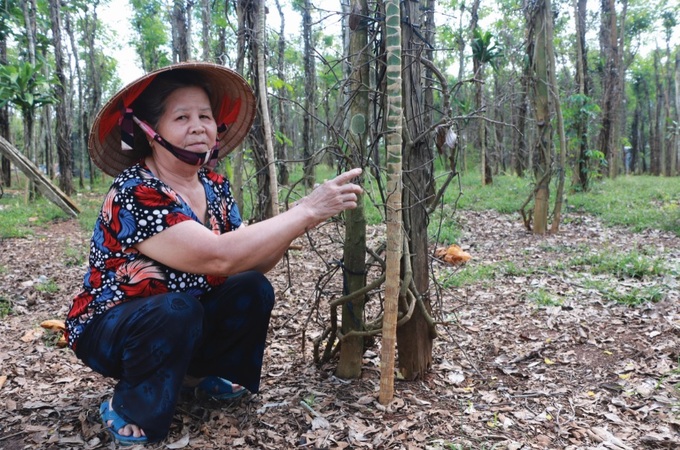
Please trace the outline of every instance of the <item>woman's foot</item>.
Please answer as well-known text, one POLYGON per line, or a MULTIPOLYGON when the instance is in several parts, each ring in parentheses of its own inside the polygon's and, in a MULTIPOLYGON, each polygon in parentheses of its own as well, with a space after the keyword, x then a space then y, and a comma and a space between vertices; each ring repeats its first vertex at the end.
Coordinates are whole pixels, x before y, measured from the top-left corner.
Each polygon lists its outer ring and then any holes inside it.
POLYGON ((234 400, 240 398, 248 392, 243 386, 233 383, 226 379, 215 376, 209 376, 202 378, 198 378, 185 376, 183 389, 192 391, 197 398, 211 398, 219 400, 234 400))
POLYGON ((144 432, 138 425, 127 422, 113 410, 112 404, 112 400, 103 402, 100 406, 100 414, 102 421, 106 427, 107 431, 112 435, 113 439, 123 445, 144 444, 148 442, 144 432))

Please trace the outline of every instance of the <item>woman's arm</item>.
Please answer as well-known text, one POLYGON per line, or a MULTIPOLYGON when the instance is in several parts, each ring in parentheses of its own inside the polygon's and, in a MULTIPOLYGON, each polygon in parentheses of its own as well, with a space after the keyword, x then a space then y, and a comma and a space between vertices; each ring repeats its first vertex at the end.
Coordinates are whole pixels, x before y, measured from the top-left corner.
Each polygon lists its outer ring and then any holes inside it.
POLYGON ((349 181, 361 173, 361 169, 353 169, 321 185, 300 201, 298 205, 270 219, 220 235, 216 235, 195 221, 186 221, 179 223, 136 245, 141 253, 174 269, 187 272, 223 276, 231 275, 248 270, 256 270, 266 272, 275 266, 294 239, 323 221, 347 209, 355 209, 362 189, 349 181))

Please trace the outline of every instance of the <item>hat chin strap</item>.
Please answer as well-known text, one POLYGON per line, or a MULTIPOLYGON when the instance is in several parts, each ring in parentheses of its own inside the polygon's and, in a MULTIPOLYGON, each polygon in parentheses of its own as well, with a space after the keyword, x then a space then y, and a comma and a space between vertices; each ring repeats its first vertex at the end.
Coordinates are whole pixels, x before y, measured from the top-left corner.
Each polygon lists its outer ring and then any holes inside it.
POLYGON ((187 164, 197 166, 203 166, 218 158, 219 150, 217 143, 209 152, 196 153, 177 147, 166 140, 161 136, 146 123, 137 118, 136 116, 132 115, 132 118, 140 127, 144 131, 146 135, 158 143, 167 150, 174 156, 181 161, 187 164))

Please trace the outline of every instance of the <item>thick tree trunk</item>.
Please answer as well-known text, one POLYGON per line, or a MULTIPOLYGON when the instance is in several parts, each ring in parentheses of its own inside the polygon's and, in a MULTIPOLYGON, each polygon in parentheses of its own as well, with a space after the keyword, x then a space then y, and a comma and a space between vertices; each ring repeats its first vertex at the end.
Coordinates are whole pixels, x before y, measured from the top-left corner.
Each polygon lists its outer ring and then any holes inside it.
POLYGON ((534 197, 533 230, 534 234, 546 234, 548 226, 549 198, 549 190, 552 166, 552 141, 553 133, 550 110, 549 74, 548 45, 549 39, 547 34, 552 18, 549 0, 538 0, 529 12, 529 19, 527 23, 529 29, 530 63, 533 77, 532 84, 532 98, 537 129, 537 139, 534 153, 536 157, 534 171, 536 182, 534 197))
POLYGON ((190 19, 187 12, 187 6, 184 0, 174 0, 172 18, 173 56, 173 62, 181 62, 190 60, 191 56, 190 47, 191 43, 190 38, 189 23, 190 19))
MULTIPOLYGON (((398 328, 397 335, 399 354, 399 367, 405 379, 414 380, 423 377, 432 364, 432 343, 434 336, 434 329, 428 320, 431 312, 429 289, 427 226, 428 222, 427 206, 431 199, 426 197, 432 190, 431 184, 434 180, 432 147, 427 136, 416 142, 404 140, 403 163, 404 168, 403 185, 403 222, 409 245, 410 264, 414 289, 422 302, 422 309, 416 307, 410 320, 398 328)), ((422 66, 420 59, 424 44, 422 40, 413 30, 422 23, 422 10, 419 2, 409 0, 402 3, 402 61, 404 121, 407 128, 403 133, 412 139, 418 136, 423 136, 428 124, 423 123, 423 93, 422 66)))
POLYGON ((602 121, 599 139, 599 149, 604 155, 608 163, 608 176, 612 178, 616 177, 618 171, 619 155, 619 143, 620 111, 622 99, 621 84, 621 60, 619 56, 620 50, 617 35, 618 31, 615 4, 615 0, 601 0, 601 13, 600 42, 602 57, 604 64, 604 72, 602 77, 603 89, 603 95, 601 108, 602 112, 602 121))
MULTIPOLYGON (((584 102, 589 91, 587 73, 587 50, 585 41, 587 4, 587 0, 574 0, 576 33, 576 47, 577 51, 576 64, 576 79, 579 97, 584 100, 579 100, 579 106, 584 102)), ((573 171, 573 175, 574 185, 578 187, 581 191, 587 191, 589 187, 588 182, 589 171, 588 170, 588 135, 587 130, 588 118, 583 109, 579 107, 574 126, 574 131, 576 135, 577 145, 573 171)))
MULTIPOLYGON (((349 124, 346 136, 347 146, 346 154, 353 167, 361 167, 366 159, 369 124, 369 86, 368 30, 364 24, 352 29, 347 26, 346 30, 349 34, 348 63, 350 72, 348 89, 349 103, 349 124)), ((363 202, 359 201, 357 209, 345 211, 345 242, 343 250, 343 264, 344 294, 355 292, 366 286, 366 220, 363 202)), ((358 378, 361 374, 364 340, 363 336, 354 336, 343 339, 340 350, 340 358, 335 375, 344 378, 358 378)), ((363 331, 364 306, 367 296, 361 296, 342 306, 342 324, 341 328, 343 336, 353 331, 363 331)), ((368 17, 368 8, 366 0, 352 0, 350 7, 352 14, 368 17)))

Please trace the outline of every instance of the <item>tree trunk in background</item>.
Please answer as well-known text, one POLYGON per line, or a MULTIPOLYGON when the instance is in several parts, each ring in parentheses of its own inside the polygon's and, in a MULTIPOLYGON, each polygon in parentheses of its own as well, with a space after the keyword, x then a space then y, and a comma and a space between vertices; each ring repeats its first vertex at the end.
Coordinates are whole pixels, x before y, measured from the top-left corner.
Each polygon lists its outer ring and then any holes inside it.
POLYGON ((678 158, 680 154, 680 49, 677 49, 675 57, 675 73, 674 77, 675 89, 675 122, 676 124, 674 134, 675 147, 673 161, 673 175, 677 175, 677 173, 680 169, 678 166, 678 158))
POLYGON ((536 156, 534 167, 536 186, 534 195, 533 232, 538 235, 547 233, 549 202, 549 190, 552 166, 552 144, 553 130, 551 122, 550 107, 548 46, 548 29, 551 25, 552 18, 549 0, 537 0, 528 11, 529 17, 527 21, 530 64, 532 75, 532 100, 537 130, 537 139, 534 152, 536 156))
POLYGON ((256 221, 262 221, 271 215, 271 200, 270 178, 268 166, 269 162, 267 152, 264 117, 262 111, 259 96, 259 88, 261 84, 261 76, 258 66, 259 57, 265 58, 259 53, 265 51, 264 43, 259 41, 257 35, 260 25, 261 2, 266 0, 249 0, 245 6, 245 28, 253 31, 254 35, 248 40, 250 57, 250 73, 253 86, 259 87, 257 92, 259 108, 251 132, 252 154, 255 166, 257 185, 257 195, 254 202, 255 210, 253 216, 256 221))
MULTIPOLYGON (((87 52, 88 56, 86 63, 87 88, 88 92, 85 97, 89 99, 87 106, 87 119, 95 117, 101 106, 102 98, 101 76, 99 71, 99 67, 95 57, 95 52, 87 52)), ((92 14, 85 13, 84 26, 85 39, 89 48, 95 48, 95 38, 98 32, 98 27, 97 8, 99 4, 98 0, 95 0, 91 5, 92 14)), ((94 186, 95 172, 95 167, 92 162, 92 158, 88 158, 89 171, 90 175, 90 186, 94 186)), ((85 129, 89 130, 90 123, 87 123, 85 129)))
POLYGON ((274 148, 272 136, 272 128, 269 108, 265 59, 265 47, 263 44, 266 40, 266 17, 264 0, 260 0, 258 15, 256 23, 256 40, 259 44, 257 48, 257 71, 258 77, 257 94, 259 109, 259 114, 261 117, 264 141, 266 165, 268 178, 269 200, 266 210, 266 214, 265 218, 271 218, 279 214, 278 197, 278 188, 276 172, 276 161, 274 153, 274 148))
POLYGON ((621 82, 621 61, 619 53, 617 18, 615 7, 616 0, 601 0, 601 15, 600 40, 601 52, 604 68, 602 79, 603 98, 601 103, 602 117, 602 123, 599 138, 599 149, 604 155, 608 163, 608 176, 612 178, 617 177, 619 161, 620 110, 622 101, 621 82))
POLYGON ((210 31, 212 19, 211 8, 211 0, 201 0, 201 18, 202 24, 201 37, 202 57, 203 61, 212 62, 213 60, 210 43, 210 31))
POLYGON ((664 171, 663 163, 665 159, 663 146, 664 140, 664 128, 665 118, 663 115, 663 89, 660 72, 659 63, 659 49, 657 48, 653 53, 653 60, 656 100, 655 104, 654 117, 650 121, 650 137, 653 136, 653 140, 650 144, 650 149, 651 153, 650 158, 650 170, 653 175, 662 175, 664 171), (653 133, 651 129, 653 126, 653 133))
POLYGON ((515 162, 514 169, 518 177, 523 177, 528 166, 528 157, 529 153, 527 145, 526 130, 526 120, 528 112, 529 100, 528 93, 530 88, 529 83, 530 77, 528 64, 525 64, 521 80, 521 90, 517 116, 517 134, 514 153, 515 157, 515 162))
POLYGON ((427 230, 428 219, 427 206, 431 200, 426 194, 433 191, 431 184, 434 179, 433 161, 434 157, 428 136, 424 133, 430 124, 423 123, 423 71, 420 59, 425 44, 414 30, 422 24, 423 12, 418 1, 409 0, 402 2, 402 63, 404 119, 405 125, 403 159, 403 223, 409 245, 410 265, 412 269, 412 285, 422 301, 423 309, 416 307, 410 319, 396 330, 399 353, 399 367, 402 374, 407 380, 421 379, 432 365, 432 342, 435 336, 434 329, 428 321, 431 310, 429 287, 428 235, 427 230), (414 138, 424 136, 421 140, 414 142, 414 138))
POLYGON ((307 188, 313 188, 315 181, 314 134, 314 129, 312 121, 315 115, 316 94, 316 77, 312 42, 313 36, 311 13, 312 4, 310 0, 304 0, 304 8, 302 12, 303 24, 304 57, 305 79, 305 93, 304 108, 306 112, 303 115, 303 133, 304 185, 307 188))
POLYGON ((78 107, 73 116, 76 120, 76 138, 72 156, 74 163, 79 156, 78 167, 79 188, 84 189, 84 176, 85 158, 88 153, 86 149, 87 136, 86 121, 86 115, 84 111, 83 92, 83 75, 80 68, 80 59, 78 53, 77 46, 72 24, 71 14, 67 9, 64 13, 64 27, 69 37, 69 41, 74 62, 75 77, 77 81, 77 87, 78 107))
MULTIPOLYGON (((466 41, 464 33, 463 19, 465 8, 465 2, 460 2, 459 11, 459 24, 456 39, 458 50, 458 59, 459 63, 458 72, 458 82, 462 82, 465 77, 466 64, 467 60, 465 56, 466 41)), ((458 147, 459 145, 459 157, 460 161, 459 165, 460 171, 464 173, 467 169, 467 150, 468 134, 473 132, 468 125, 467 127, 463 128, 461 134, 460 132, 458 147)))
POLYGON ((173 4, 172 21, 171 20, 173 42, 172 46, 173 50, 173 62, 183 62, 191 59, 191 53, 190 46, 191 44, 189 26, 190 18, 187 12, 187 7, 184 0, 174 0, 173 4))
MULTIPOLYGON (((586 25, 587 0, 574 0, 576 35, 576 80, 579 98, 577 101, 579 106, 584 105, 589 92, 587 72, 587 51, 585 39, 586 25)), ((580 191, 587 191, 589 187, 588 156, 588 115, 580 106, 575 119, 574 132, 576 136, 576 154, 574 159, 573 176, 573 184, 578 187, 580 191)))
MULTIPOLYGON (((235 69, 240 75, 245 75, 245 53, 250 46, 249 42, 252 37, 250 34, 252 28, 247 27, 247 21, 248 9, 252 7, 250 0, 235 0, 237 20, 237 55, 235 65, 235 69)), ((244 144, 241 144, 233 153, 233 168, 231 180, 232 184, 232 194, 237 204, 240 208, 244 208, 243 196, 244 152, 244 144)), ((227 12, 228 8, 225 8, 225 15, 227 12)))
MULTIPOLYGON (((480 155, 481 185, 493 184, 493 177, 488 155, 486 122, 480 119, 476 121, 475 144, 479 150, 480 155)), ((486 107, 484 95, 484 63, 477 58, 473 56, 473 67, 474 77, 477 81, 475 84, 475 107, 479 114, 486 116, 486 107)), ((471 13, 472 19, 470 28, 471 34, 478 27, 478 13, 480 0, 474 0, 471 13)))
POLYGON ((286 41, 284 32, 285 30, 285 17, 279 0, 275 0, 280 20, 280 25, 278 41, 277 68, 277 75, 281 83, 278 92, 278 129, 282 136, 276 140, 276 152, 278 179, 279 184, 285 186, 289 184, 290 175, 287 164, 288 156, 287 148, 288 132, 288 121, 286 120, 287 102, 286 88, 283 82, 286 79, 284 66, 285 61, 286 41))
POLYGON ((72 96, 69 82, 64 72, 64 60, 61 42, 61 31, 60 0, 50 0, 50 13, 52 28, 56 75, 59 83, 54 86, 54 93, 59 100, 56 105, 56 127, 58 160, 60 173, 59 186, 66 195, 72 195, 74 191, 72 176, 72 168, 73 164, 71 142, 71 131, 72 127, 71 118, 72 109, 70 100, 72 96))
POLYGON ((671 110, 672 99, 673 97, 672 91, 673 87, 673 61, 670 49, 670 33, 666 33, 666 76, 664 93, 663 97, 664 107, 664 115, 667 120, 663 122, 669 126, 664 125, 664 137, 666 152, 664 176, 675 176, 675 159, 676 154, 675 147, 673 140, 673 133, 670 128, 673 118, 673 114, 671 110))
MULTIPOLYGON (((369 105, 370 80, 369 79, 368 34, 366 25, 360 21, 358 26, 351 25, 345 29, 349 33, 348 64, 350 69, 348 91, 349 101, 349 126, 346 135, 347 148, 346 155, 352 167, 362 167, 367 158, 367 142, 370 118, 369 105)), ((348 294, 362 289, 366 284, 366 220, 363 201, 359 201, 356 209, 345 211, 345 242, 343 248, 343 277, 344 281, 343 294, 348 294)), ((336 375, 342 378, 360 378, 364 349, 364 336, 352 336, 342 340, 336 375)), ((364 307, 367 297, 363 295, 343 305, 341 330, 343 337, 352 331, 364 331, 364 307)), ((367 0, 352 0, 350 7, 352 17, 368 17, 367 0)))
MULTIPOLYGON (((1 158, 0 169, 0 182, 3 186, 7 187, 11 186, 11 161, 3 155, 1 158)), ((11 141, 10 134, 8 107, 6 106, 0 108, 0 136, 4 138, 8 141, 11 141)), ((6 38, 4 34, 0 40, 0 65, 4 65, 7 64, 7 51, 6 38)))

